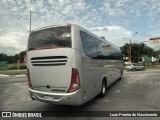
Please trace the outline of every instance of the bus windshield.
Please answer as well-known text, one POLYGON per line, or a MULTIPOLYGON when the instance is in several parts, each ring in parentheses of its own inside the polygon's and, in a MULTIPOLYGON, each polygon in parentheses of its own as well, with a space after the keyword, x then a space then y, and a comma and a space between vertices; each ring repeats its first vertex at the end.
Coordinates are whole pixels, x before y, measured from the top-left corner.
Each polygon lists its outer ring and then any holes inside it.
POLYGON ((44 29, 36 31, 31 33, 29 38, 28 45, 28 51, 32 50, 43 49, 47 49, 63 47, 67 47, 71 48, 71 27, 69 26, 59 26, 61 27, 56 27, 44 29))

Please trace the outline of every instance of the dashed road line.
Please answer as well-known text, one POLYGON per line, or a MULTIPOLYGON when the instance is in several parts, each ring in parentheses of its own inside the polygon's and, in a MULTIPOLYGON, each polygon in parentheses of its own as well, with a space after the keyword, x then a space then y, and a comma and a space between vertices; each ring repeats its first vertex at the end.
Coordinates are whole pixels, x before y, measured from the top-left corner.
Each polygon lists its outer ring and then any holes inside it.
POLYGON ((106 101, 105 99, 105 102, 109 102, 108 98, 106 101))
POLYGON ((151 81, 149 81, 146 85, 152 84, 151 85, 154 83, 151 81))
POLYGON ((116 90, 116 93, 118 93, 122 90, 116 90))

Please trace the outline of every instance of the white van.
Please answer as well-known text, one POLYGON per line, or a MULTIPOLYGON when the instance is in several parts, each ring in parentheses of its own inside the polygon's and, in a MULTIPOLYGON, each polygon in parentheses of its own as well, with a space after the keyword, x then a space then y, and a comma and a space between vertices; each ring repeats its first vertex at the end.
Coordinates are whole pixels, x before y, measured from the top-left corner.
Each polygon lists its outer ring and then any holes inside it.
POLYGON ((48 102, 56 104, 75 105, 80 105, 85 103, 93 98, 98 95, 105 96, 106 88, 122 76, 123 72, 123 64, 121 60, 121 52, 119 48, 110 43, 106 40, 99 37, 79 26, 74 24, 66 24, 64 25, 51 26, 31 31, 28 41, 27 63, 28 73, 28 82, 30 97, 34 100, 36 100, 44 102, 48 102))

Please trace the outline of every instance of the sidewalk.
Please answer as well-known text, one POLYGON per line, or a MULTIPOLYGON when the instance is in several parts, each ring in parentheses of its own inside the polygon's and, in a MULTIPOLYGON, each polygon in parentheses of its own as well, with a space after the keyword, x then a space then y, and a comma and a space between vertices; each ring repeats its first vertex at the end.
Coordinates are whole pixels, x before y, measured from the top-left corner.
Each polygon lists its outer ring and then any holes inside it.
POLYGON ((0 74, 0 78, 1 78, 14 77, 27 77, 26 74, 16 75, 8 75, 0 74))
POLYGON ((0 78, 7 77, 8 77, 8 75, 0 74, 0 78))
POLYGON ((26 77, 26 75, 25 72, 22 71, 26 71, 26 69, 25 70, 6 70, 6 71, 0 71, 0 78, 6 78, 6 77, 26 77), (7 72, 11 72, 12 73, 13 72, 13 75, 12 74, 11 75, 10 74, 7 74, 7 72), (23 72, 23 73, 17 75, 17 73, 16 72, 23 72), (3 72, 5 72, 3 73, 3 72), (15 72, 15 73, 14 73, 15 72), (7 74, 7 75, 6 74, 7 74), (15 74, 15 75, 14 75, 15 74))

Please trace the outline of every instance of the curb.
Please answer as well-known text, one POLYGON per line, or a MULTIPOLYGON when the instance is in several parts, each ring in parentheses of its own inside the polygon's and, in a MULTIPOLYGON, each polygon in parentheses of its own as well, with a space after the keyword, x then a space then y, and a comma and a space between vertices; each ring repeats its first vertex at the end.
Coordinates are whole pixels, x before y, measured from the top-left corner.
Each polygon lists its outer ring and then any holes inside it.
POLYGON ((0 74, 0 78, 13 77, 26 77, 26 74, 18 75, 8 75, 0 74))
POLYGON ((8 75, 0 74, 0 78, 3 77, 8 77, 8 75))
POLYGON ((9 77, 26 77, 26 75, 24 74, 22 75, 6 75, 9 77))

